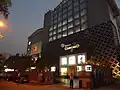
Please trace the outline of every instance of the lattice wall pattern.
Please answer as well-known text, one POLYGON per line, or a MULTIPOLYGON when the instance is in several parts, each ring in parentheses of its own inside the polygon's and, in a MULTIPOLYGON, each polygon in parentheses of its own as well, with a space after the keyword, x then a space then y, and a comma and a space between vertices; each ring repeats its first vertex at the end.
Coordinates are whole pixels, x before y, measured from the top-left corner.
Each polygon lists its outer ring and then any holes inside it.
POLYGON ((110 64, 110 67, 114 69, 113 70, 114 77, 120 76, 120 64, 117 59, 118 54, 116 50, 116 42, 117 42, 116 38, 114 30, 115 32, 114 24, 113 26, 112 22, 109 21, 93 27, 93 28, 89 30, 84 34, 86 34, 85 37, 87 37, 89 40, 89 44, 91 44, 95 46, 93 55, 91 56, 91 60, 94 60, 96 62, 103 61, 105 61, 101 63, 105 64, 106 62, 109 66, 110 64))

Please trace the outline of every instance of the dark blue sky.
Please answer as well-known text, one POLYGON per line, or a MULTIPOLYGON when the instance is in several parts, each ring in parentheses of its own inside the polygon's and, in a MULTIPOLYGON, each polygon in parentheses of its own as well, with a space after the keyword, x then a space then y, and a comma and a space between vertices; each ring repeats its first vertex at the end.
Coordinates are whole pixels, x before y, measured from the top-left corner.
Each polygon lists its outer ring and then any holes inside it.
MULTIPOLYGON (((44 13, 48 11, 48 9, 52 9, 58 5, 62 0, 12 0, 12 6, 9 18, 9 28, 7 32, 6 31, 2 32, 5 34, 5 38, 2 40, 0 40, 0 52, 4 52, 14 54, 18 52, 21 53, 26 52, 27 40, 28 36, 37 29, 43 26, 44 13)), ((118 3, 120 7, 120 0, 117 0, 117 5, 118 3)))

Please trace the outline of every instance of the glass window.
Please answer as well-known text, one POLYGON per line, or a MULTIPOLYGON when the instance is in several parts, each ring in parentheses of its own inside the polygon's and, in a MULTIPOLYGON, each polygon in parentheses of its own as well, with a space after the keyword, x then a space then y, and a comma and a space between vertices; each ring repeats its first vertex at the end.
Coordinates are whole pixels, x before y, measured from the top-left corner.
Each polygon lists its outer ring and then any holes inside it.
POLYGON ((68 30, 68 35, 70 35, 74 33, 72 29, 68 30))
POLYGON ((57 27, 57 25, 54 25, 54 29, 58 28, 57 27))
POLYGON ((67 57, 62 57, 61 60, 61 65, 67 65, 67 57))
POLYGON ((71 16, 72 14, 72 10, 68 12, 68 16, 71 16))
POLYGON ((78 55, 78 64, 84 64, 86 62, 85 57, 85 55, 78 55))
POLYGON ((63 37, 66 37, 67 35, 67 31, 63 32, 63 37))
POLYGON ((76 13, 74 16, 75 19, 79 18, 79 13, 76 13))
POLYGON ((87 12, 87 11, 88 10, 84 9, 82 10, 81 11, 81 16, 85 15, 87 12))
POLYGON ((54 30, 53 32, 54 36, 56 34, 56 30, 54 30))
POLYGON ((75 56, 69 56, 69 65, 73 65, 76 64, 76 60, 75 56))
POLYGON ((78 26, 79 27, 75 27, 75 32, 79 32, 80 31, 80 27, 78 26))
POLYGON ((79 4, 77 0, 75 3, 74 1, 74 7, 77 7, 79 4))
POLYGON ((53 27, 50 27, 49 31, 52 31, 53 29, 53 27))
POLYGON ((68 25, 68 29, 72 28, 73 27, 73 23, 69 23, 68 25))
POLYGON ((64 20, 63 23, 64 26, 67 22, 67 20, 64 20))
POLYGON ((49 42, 52 41, 52 38, 49 38, 49 42))
POLYGON ((67 14, 64 14, 63 17, 63 19, 67 18, 67 14))
POLYGON ((59 36, 57 37, 58 39, 62 37, 61 33, 57 35, 59 36))
POLYGON ((87 16, 85 15, 81 17, 81 24, 85 23, 87 20, 87 16))
POLYGON ((79 12, 79 7, 75 7, 74 9, 74 13, 79 12))
POLYGON ((60 17, 62 14, 61 10, 58 14, 60 17))
POLYGON ((64 26, 63 27, 63 31, 67 30, 67 25, 66 25, 64 26))
POLYGON ((58 22, 58 27, 62 26, 62 25, 61 21, 59 24, 58 22))
POLYGON ((71 5, 72 4, 72 0, 69 0, 68 3, 68 5, 71 5))
POLYGON ((80 20, 78 19, 76 20, 75 21, 75 25, 79 25, 80 24, 80 20))
POLYGON ((55 25, 57 23, 57 19, 55 19, 54 21, 55 25))
POLYGON ((83 3, 88 0, 80 0, 80 3, 83 3))
POLYGON ((49 36, 52 36, 52 32, 51 33, 50 31, 49 36))
POLYGON ((66 75, 67 75, 67 68, 61 68, 60 70, 61 76, 66 75))
POLYGON ((56 40, 56 36, 55 37, 54 35, 53 40, 56 40))
POLYGON ((69 17, 68 19, 68 23, 69 22, 73 21, 73 17, 69 17))
POLYGON ((63 14, 67 12, 67 8, 66 8, 64 9, 63 10, 63 14))
POLYGON ((58 33, 59 33, 63 30, 61 28, 58 28, 58 33))
POLYGON ((84 30, 88 28, 88 24, 86 23, 82 24, 84 25, 80 25, 82 26, 81 30, 84 30))
POLYGON ((84 3, 80 5, 80 9, 83 10, 81 9, 87 8, 87 3, 84 3))
POLYGON ((72 10, 72 5, 69 5, 68 7, 68 11, 72 10))

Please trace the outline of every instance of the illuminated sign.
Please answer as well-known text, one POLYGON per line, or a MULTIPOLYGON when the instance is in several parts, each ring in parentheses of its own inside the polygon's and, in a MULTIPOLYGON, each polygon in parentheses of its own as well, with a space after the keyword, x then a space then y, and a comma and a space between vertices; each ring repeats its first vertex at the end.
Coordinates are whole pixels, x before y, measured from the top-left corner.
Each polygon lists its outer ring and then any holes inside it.
POLYGON ((92 66, 90 65, 86 65, 85 67, 85 71, 88 72, 92 72, 92 66))
POLYGON ((56 67, 54 66, 52 67, 51 68, 51 72, 55 72, 56 71, 56 67))
POLYGON ((32 44, 31 50, 31 54, 37 54, 41 52, 41 43, 35 43, 37 44, 32 44))
POLYGON ((80 47, 80 44, 70 44, 64 45, 66 44, 61 44, 61 47, 64 48, 65 51, 70 50, 72 50, 80 47))

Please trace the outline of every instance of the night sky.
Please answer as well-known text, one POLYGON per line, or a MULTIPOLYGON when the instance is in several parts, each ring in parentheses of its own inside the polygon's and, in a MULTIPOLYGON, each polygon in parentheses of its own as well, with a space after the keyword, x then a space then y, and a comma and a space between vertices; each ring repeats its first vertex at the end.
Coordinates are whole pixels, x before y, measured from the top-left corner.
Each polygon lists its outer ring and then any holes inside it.
MULTIPOLYGON (((1 40, 0 41, 0 52, 2 52, 14 54, 19 53, 23 53, 27 51, 26 46, 27 48, 27 40, 28 36, 29 36, 37 29, 43 27, 43 25, 44 13, 45 13, 50 9, 52 9, 56 7, 62 0, 12 0, 12 8, 11 6, 10 11, 9 20, 7 21, 8 23, 8 28, 6 30, 2 29, 0 29, 5 36, 5 38, 1 40)), ((118 5, 119 7, 120 5, 120 0, 116 0, 118 5)))

